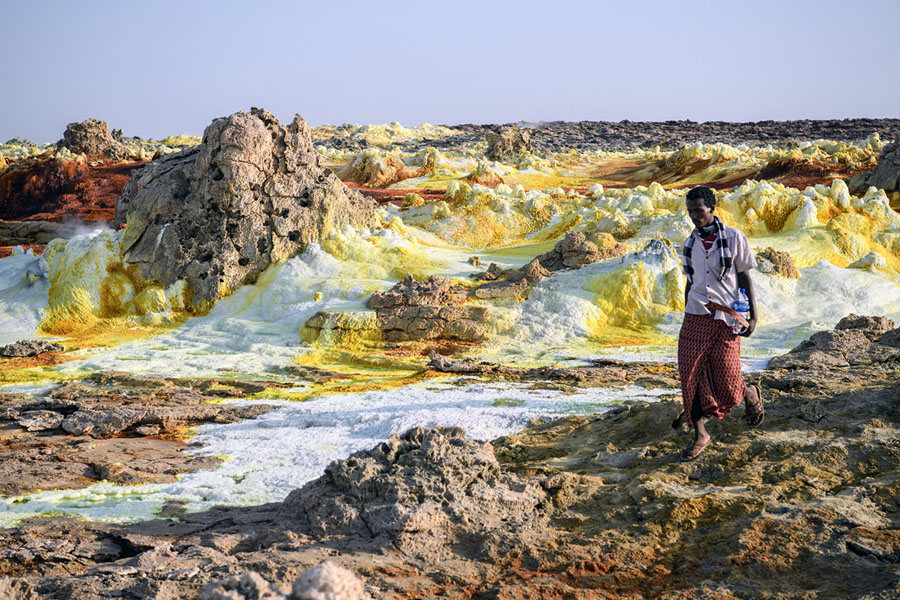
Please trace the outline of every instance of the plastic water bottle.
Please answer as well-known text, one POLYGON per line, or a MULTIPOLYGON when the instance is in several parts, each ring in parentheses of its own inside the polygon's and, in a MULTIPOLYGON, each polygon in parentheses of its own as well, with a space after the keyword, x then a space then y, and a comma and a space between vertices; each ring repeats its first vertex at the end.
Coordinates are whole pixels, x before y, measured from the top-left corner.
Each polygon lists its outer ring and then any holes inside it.
MULTIPOLYGON (((745 289, 741 288, 736 298, 736 300, 732 305, 732 309, 736 312, 742 315, 745 319, 749 320, 750 302, 745 289)), ((733 333, 739 334, 746 328, 736 321, 734 322, 733 329, 733 333)))

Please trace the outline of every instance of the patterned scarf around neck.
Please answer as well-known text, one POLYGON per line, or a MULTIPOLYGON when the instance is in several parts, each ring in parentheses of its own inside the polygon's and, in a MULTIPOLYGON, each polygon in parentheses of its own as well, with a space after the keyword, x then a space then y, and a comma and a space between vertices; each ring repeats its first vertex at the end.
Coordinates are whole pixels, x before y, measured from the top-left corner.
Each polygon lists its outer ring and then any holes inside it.
MULTIPOLYGON (((714 245, 718 248, 721 266, 721 270, 717 277, 718 281, 722 281, 732 266, 732 256, 725 233, 725 226, 719 218, 714 216, 714 222, 703 228, 707 236, 710 232, 711 228, 717 235, 714 245)), ((693 283, 693 275, 694 273, 691 262, 691 258, 692 250, 696 240, 701 239, 701 233, 696 227, 685 242, 683 247, 682 260, 684 272, 688 279, 689 283, 693 283)))

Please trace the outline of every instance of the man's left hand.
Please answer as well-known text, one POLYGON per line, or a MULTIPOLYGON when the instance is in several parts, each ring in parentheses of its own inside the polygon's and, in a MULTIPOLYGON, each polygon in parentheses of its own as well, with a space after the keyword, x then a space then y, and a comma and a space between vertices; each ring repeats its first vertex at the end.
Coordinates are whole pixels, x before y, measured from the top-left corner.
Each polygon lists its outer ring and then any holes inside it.
POLYGON ((757 321, 755 317, 748 319, 748 325, 739 335, 744 337, 748 337, 754 332, 757 321))

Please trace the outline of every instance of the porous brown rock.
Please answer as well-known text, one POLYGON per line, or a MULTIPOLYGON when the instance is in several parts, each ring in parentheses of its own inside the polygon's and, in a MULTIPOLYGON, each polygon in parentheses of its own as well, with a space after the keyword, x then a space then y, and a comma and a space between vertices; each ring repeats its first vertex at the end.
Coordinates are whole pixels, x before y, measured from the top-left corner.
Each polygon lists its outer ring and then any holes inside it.
POLYGON ((786 252, 776 250, 770 247, 766 247, 763 251, 755 253, 759 264, 758 269, 764 273, 776 274, 783 277, 791 279, 795 279, 799 278, 799 272, 790 254, 786 252))
POLYGON ((356 536, 399 548, 406 555, 434 561, 451 556, 448 551, 454 544, 463 543, 485 557, 510 551, 507 545, 525 542, 528 537, 540 532, 548 517, 546 508, 547 494, 536 481, 527 482, 501 470, 490 443, 467 439, 460 428, 416 428, 399 436, 395 435, 373 449, 355 453, 345 460, 330 463, 322 477, 291 493, 280 510, 284 518, 298 522, 303 529, 317 536, 356 536))
POLYGON ((0 356, 5 357, 28 357, 50 352, 63 352, 63 346, 59 344, 42 340, 23 340, 0 347, 0 356))
POLYGON ((363 582, 351 571, 332 562, 326 561, 321 564, 306 571, 295 581, 292 587, 291 600, 371 600, 370 595, 366 593, 363 582))
POLYGON ((336 173, 342 181, 354 182, 367 187, 375 187, 384 186, 410 178, 424 175, 431 171, 424 167, 408 167, 401 158, 391 153, 383 153, 373 149, 365 151, 353 159, 336 173))
POLYGON ((25 579, 9 578, 0 578, 0 597, 4 600, 38 600, 38 596, 34 592, 30 584, 25 579))
POLYGON ((253 571, 216 582, 211 582, 202 588, 198 596, 198 600, 284 600, 284 595, 273 589, 269 583, 258 573, 253 571))
POLYGON ((503 269, 495 263, 491 263, 486 271, 470 275, 474 279, 486 282, 475 289, 472 294, 478 299, 511 299, 525 296, 530 287, 553 272, 566 268, 578 268, 584 265, 624 254, 627 250, 626 246, 616 241, 611 235, 604 233, 591 236, 603 246, 601 247, 582 233, 570 231, 552 250, 534 259, 519 269, 503 269))
POLYGON ((128 148, 111 135, 107 121, 90 118, 80 122, 69 123, 65 131, 63 139, 58 142, 57 146, 66 148, 75 153, 81 153, 91 157, 100 157, 118 160, 123 160, 129 156, 128 148))
POLYGON ((201 145, 162 157, 131 178, 116 206, 116 223, 128 222, 121 242, 125 263, 135 266, 141 279, 166 287, 181 279, 186 280, 193 310, 208 306, 244 283, 252 282, 270 264, 289 258, 341 226, 376 227, 375 202, 349 189, 325 166, 312 144, 308 125, 299 115, 285 128, 267 111, 256 108, 214 120, 205 131, 201 145))
POLYGON ((859 194, 865 193, 869 186, 873 186, 889 193, 900 192, 900 142, 896 141, 885 146, 880 154, 877 166, 873 170, 851 177, 848 182, 850 193, 859 194))
POLYGON ((880 342, 889 333, 888 342, 893 340, 893 321, 884 317, 859 316, 852 314, 841 319, 832 331, 819 331, 784 355, 770 359, 769 364, 770 369, 828 368, 884 362, 900 356, 900 351, 889 343, 880 342))
POLYGON ((620 256, 625 253, 626 248, 621 242, 609 246, 602 251, 595 243, 587 239, 584 233, 569 231, 565 236, 552 250, 538 257, 540 264, 549 271, 556 271, 565 268, 577 268, 584 265, 616 256, 620 256))
POLYGON ((488 168, 486 164, 480 162, 472 172, 466 176, 465 181, 471 184, 479 184, 488 187, 493 188, 505 182, 502 177, 494 171, 488 168))
POLYGON ((272 405, 256 404, 231 405, 217 401, 223 397, 241 397, 269 387, 287 384, 251 382, 181 381, 159 377, 107 372, 94 375, 86 382, 69 382, 54 388, 37 398, 22 397, 12 394, 0 394, 0 427, 3 442, 0 446, 0 495, 17 495, 40 489, 79 488, 103 480, 126 485, 172 482, 179 473, 219 465, 219 458, 182 453, 183 443, 178 441, 187 427, 210 422, 227 423, 254 417, 274 409, 272 405))
POLYGON ((389 290, 373 294, 367 301, 367 306, 376 311, 376 323, 385 341, 396 342, 442 339, 464 341, 481 341, 486 333, 486 307, 466 305, 468 295, 463 288, 451 285, 449 278, 442 279, 434 276, 423 282, 417 281, 410 275, 389 290))
POLYGON ((484 135, 488 145, 485 155, 488 159, 512 163, 516 163, 523 154, 532 152, 531 138, 528 132, 512 125, 501 126, 498 132, 487 130, 484 135))

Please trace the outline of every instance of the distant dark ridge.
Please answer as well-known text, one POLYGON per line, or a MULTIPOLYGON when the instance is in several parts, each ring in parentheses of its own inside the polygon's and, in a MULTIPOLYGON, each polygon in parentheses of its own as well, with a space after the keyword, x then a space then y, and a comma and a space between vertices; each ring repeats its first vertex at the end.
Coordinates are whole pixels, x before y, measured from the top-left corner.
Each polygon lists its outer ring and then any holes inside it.
MULTIPOLYGON (((570 148, 580 150, 625 150, 635 148, 650 148, 658 144, 663 148, 671 149, 698 142, 708 143, 747 144, 753 146, 782 144, 791 140, 806 141, 821 139, 840 141, 862 141, 876 131, 884 141, 900 139, 900 119, 861 119, 739 122, 710 121, 706 122, 682 121, 648 122, 621 121, 617 122, 599 121, 519 123, 519 127, 528 128, 535 148, 556 151, 570 148)), ((447 126, 464 131, 462 135, 449 137, 432 144, 443 147, 462 145, 482 140, 485 130, 497 130, 501 125, 491 124, 463 124, 447 126)), ((428 141, 414 144, 423 147, 429 145, 428 141)))

